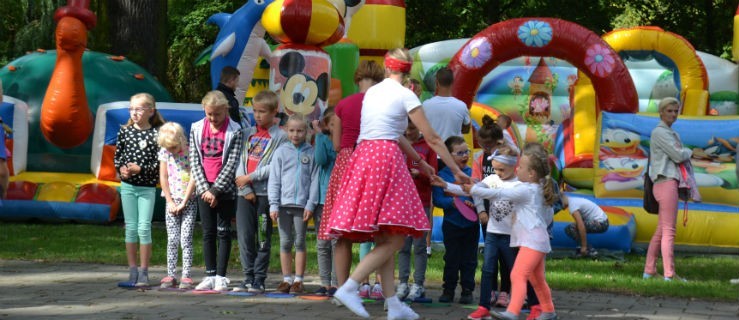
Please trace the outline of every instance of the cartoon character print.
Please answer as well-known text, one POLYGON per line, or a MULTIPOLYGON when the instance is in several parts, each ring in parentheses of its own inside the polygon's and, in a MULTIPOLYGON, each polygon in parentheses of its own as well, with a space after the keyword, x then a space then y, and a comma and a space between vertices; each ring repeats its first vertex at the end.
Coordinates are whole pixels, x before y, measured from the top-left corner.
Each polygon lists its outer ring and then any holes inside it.
POLYGON ((307 116, 313 114, 316 106, 322 107, 328 97, 328 90, 330 86, 330 79, 327 73, 322 73, 315 79, 304 72, 306 65, 305 57, 299 52, 293 51, 283 55, 279 62, 279 72, 286 78, 279 94, 280 104, 284 107, 284 111, 288 114, 300 113, 307 116))
POLYGON ((611 157, 627 157, 646 158, 647 156, 645 151, 640 146, 641 139, 638 133, 618 128, 616 129, 609 129, 604 130, 602 135, 599 155, 601 160, 611 157))
POLYGON ((601 180, 604 184, 606 190, 623 190, 636 189, 643 186, 644 173, 646 172, 647 158, 621 157, 609 157, 601 160, 601 165, 605 167, 608 172, 601 180))

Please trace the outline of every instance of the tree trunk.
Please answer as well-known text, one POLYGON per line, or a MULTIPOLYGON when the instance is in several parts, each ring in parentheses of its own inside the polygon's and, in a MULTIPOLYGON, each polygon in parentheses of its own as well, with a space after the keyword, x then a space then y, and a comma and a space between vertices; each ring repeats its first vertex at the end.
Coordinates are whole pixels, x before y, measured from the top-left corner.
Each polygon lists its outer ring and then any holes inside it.
POLYGON ((141 65, 158 78, 160 82, 166 81, 167 59, 167 0, 107 0, 108 34, 111 47, 111 54, 124 56, 141 65))

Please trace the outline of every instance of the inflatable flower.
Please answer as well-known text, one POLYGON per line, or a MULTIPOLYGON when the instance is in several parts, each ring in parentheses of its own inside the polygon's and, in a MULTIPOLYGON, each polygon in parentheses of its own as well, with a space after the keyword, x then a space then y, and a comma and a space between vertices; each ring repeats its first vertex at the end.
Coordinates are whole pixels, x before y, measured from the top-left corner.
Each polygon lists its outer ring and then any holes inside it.
POLYGON ((603 78, 609 75, 613 70, 616 62, 612 52, 608 47, 598 43, 596 43, 588 48, 586 52, 585 62, 591 73, 599 77, 603 78))
POLYGON ((552 39, 553 30, 549 23, 542 21, 534 20, 530 20, 521 25, 518 30, 518 37, 526 46, 533 47, 545 47, 552 39))
POLYGON ((476 69, 480 67, 490 60, 492 56, 492 46, 488 40, 484 36, 479 38, 475 38, 468 42, 468 44, 464 47, 460 61, 461 61, 463 65, 469 68, 476 69))

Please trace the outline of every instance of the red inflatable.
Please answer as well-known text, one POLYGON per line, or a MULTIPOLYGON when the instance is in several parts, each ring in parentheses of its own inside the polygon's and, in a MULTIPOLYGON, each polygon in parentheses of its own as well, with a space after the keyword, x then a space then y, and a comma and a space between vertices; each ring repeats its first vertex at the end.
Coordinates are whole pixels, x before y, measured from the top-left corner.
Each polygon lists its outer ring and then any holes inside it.
POLYGON ((626 67, 621 59, 601 37, 589 30, 577 24, 559 19, 545 18, 518 18, 504 21, 490 26, 474 36, 458 51, 449 63, 449 67, 454 73, 453 95, 470 106, 483 77, 500 64, 519 56, 532 56, 555 57, 567 61, 587 75, 591 80, 597 96, 597 105, 600 110, 622 113, 634 113, 638 111, 638 97, 635 87, 626 67))

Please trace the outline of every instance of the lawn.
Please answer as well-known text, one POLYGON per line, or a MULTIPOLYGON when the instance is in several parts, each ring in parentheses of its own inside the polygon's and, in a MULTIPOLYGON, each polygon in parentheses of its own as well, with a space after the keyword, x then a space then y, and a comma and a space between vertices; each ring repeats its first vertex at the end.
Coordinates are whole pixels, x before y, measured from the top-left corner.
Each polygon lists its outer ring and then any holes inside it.
MULTIPOLYGON (((739 297, 739 287, 730 284, 729 279, 739 277, 739 256, 698 255, 677 255, 676 265, 680 275, 690 280, 686 283, 666 282, 659 280, 641 280, 644 261, 644 255, 627 254, 623 260, 599 261, 575 259, 548 259, 547 264, 547 278, 551 288, 559 290, 595 291, 650 296, 660 296, 737 301, 739 297)), ((96 225, 36 223, 16 223, 0 222, 0 259, 30 260, 49 263, 60 262, 77 262, 125 265, 126 261, 123 243, 123 226, 119 223, 108 225, 96 225)), ((166 265, 166 232, 163 223, 154 223, 152 265, 166 265)), ((440 286, 443 267, 443 252, 434 252, 428 264, 427 277, 430 286, 440 286)), ((310 233, 307 240, 308 258, 307 274, 317 275, 317 266, 315 258, 315 236, 310 233)), ((230 275, 235 280, 241 280, 237 243, 234 239, 230 263, 230 275)), ((194 250, 194 266, 202 268, 202 234, 198 226, 195 233, 194 250)), ((274 233, 270 272, 279 272, 278 236, 274 233)), ((358 246, 355 246, 355 261, 357 256, 358 246)), ((480 276, 478 266, 477 281, 480 276)))

